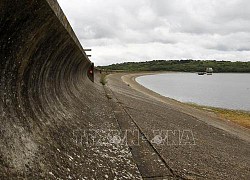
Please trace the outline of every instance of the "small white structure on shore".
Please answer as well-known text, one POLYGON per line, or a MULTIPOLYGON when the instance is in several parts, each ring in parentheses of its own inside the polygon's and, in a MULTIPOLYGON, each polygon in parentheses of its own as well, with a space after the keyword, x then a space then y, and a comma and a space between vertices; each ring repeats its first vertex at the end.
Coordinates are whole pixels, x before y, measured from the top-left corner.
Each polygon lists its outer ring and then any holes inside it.
POLYGON ((209 67, 211 68, 206 68, 206 71, 207 75, 212 75, 213 71, 213 68, 209 67))

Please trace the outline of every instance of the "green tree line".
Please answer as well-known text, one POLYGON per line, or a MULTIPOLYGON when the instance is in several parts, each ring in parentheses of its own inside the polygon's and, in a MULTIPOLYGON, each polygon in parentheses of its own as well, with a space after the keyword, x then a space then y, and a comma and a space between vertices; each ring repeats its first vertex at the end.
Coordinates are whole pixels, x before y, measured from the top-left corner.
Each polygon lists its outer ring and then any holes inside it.
POLYGON ((237 61, 237 62, 226 61, 204 60, 151 60, 153 61, 139 62, 131 62, 119 63, 106 66, 100 66, 97 68, 107 70, 132 71, 169 71, 190 72, 202 72, 206 70, 206 68, 210 67, 213 68, 214 72, 233 72, 250 73, 250 62, 241 62, 237 61))

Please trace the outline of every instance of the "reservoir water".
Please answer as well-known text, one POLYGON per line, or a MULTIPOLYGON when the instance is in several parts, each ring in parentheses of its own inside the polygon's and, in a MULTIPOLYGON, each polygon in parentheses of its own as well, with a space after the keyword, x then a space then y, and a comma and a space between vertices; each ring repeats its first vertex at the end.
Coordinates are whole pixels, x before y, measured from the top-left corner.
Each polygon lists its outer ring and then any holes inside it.
POLYGON ((201 105, 230 109, 250 111, 250 74, 232 73, 215 73, 212 75, 199 75, 195 73, 167 73, 165 74, 149 75, 136 78, 136 81, 147 88, 152 90, 164 96, 172 98, 179 101, 184 102, 193 103, 201 105))

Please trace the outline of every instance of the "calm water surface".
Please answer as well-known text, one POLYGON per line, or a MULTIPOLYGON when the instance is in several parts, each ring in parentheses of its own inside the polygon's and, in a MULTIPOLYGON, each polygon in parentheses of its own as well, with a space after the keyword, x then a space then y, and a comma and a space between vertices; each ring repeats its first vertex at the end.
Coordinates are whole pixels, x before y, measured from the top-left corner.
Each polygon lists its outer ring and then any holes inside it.
POLYGON ((144 76, 136 78, 136 81, 142 85, 164 96, 172 98, 182 102, 188 102, 195 103, 201 105, 217 107, 231 109, 243 110, 250 111, 250 74, 224 73, 215 73, 211 76, 207 75, 200 76, 194 73, 168 73, 166 74, 152 75, 144 76))

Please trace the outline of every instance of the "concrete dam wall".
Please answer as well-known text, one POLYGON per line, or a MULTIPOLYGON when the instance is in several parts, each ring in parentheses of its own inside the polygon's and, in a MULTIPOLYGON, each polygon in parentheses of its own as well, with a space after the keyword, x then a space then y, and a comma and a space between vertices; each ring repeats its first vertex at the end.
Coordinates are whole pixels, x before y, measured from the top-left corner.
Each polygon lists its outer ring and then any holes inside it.
POLYGON ((56 180, 73 179, 90 180, 119 179, 155 179, 250 179, 249 147, 249 131, 223 120, 217 118, 214 114, 183 104, 162 96, 142 86, 135 81, 136 77, 144 74, 113 73, 108 75, 107 85, 103 86, 100 82, 105 81, 105 73, 96 72, 93 77, 93 64, 88 58, 56 0, 0 0, 0 180, 17 179, 29 179, 33 180, 48 179, 56 180))
MULTIPOLYGON (((92 161, 93 150, 91 148, 85 149, 81 146, 79 146, 72 140, 74 131, 81 129, 92 127, 99 127, 102 123, 102 119, 109 119, 108 115, 100 114, 104 111, 109 112, 102 86, 91 82, 91 75, 88 70, 91 64, 56 0, 1 0, 0 5, 0 119, 0 179, 24 178, 33 179, 47 179, 64 178, 71 179, 82 178, 86 175, 91 175, 93 169, 98 168, 92 161)), ((105 165, 110 161, 104 158, 96 158, 102 163, 105 168, 100 175, 94 174, 96 176, 101 177, 105 171, 108 173, 113 165, 105 165)))

